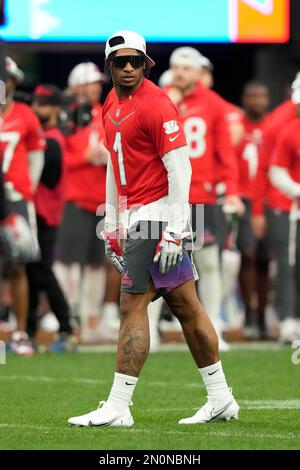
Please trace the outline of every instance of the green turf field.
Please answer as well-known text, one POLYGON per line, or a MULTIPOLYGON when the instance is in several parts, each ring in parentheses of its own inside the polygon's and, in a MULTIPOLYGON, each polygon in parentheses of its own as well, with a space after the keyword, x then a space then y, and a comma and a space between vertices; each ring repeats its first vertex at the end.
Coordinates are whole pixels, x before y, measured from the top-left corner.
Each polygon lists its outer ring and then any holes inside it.
POLYGON ((185 352, 161 352, 150 356, 136 390, 132 412, 135 419, 135 426, 129 429, 107 428, 72 428, 67 425, 67 417, 90 411, 97 406, 97 401, 106 398, 111 384, 114 361, 114 354, 105 352, 52 355, 37 355, 31 358, 24 358, 7 355, 7 365, 0 365, 0 389, 1 393, 0 422, 0 449, 158 449, 300 449, 300 365, 296 366, 291 363, 292 348, 284 348, 280 350, 237 350, 222 354, 223 364, 229 381, 241 406, 239 421, 185 427, 177 425, 178 419, 188 416, 205 401, 205 391, 189 354, 185 352))

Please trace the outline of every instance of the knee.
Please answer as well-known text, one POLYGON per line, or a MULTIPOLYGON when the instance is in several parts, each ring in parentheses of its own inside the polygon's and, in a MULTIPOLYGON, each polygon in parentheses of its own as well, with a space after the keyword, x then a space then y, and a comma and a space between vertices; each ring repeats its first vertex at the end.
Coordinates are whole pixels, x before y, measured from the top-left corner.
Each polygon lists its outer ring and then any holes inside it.
POLYGON ((255 252, 249 249, 244 251, 241 254, 241 266, 244 268, 249 268, 255 265, 255 252))
POLYGON ((189 321, 196 318, 198 316, 197 315, 201 314, 201 308, 204 312, 204 310, 199 301, 196 305, 196 303, 192 305, 184 300, 184 299, 173 302, 169 306, 172 312, 175 316, 180 322, 184 322, 189 321))
POLYGON ((19 280, 23 278, 26 275, 24 266, 15 264, 11 264, 8 268, 8 272, 7 273, 10 280, 19 280))
POLYGON ((139 316, 144 314, 147 313, 147 306, 140 300, 134 298, 130 295, 125 296, 121 295, 120 304, 120 315, 122 319, 127 319, 131 317, 132 316, 139 315, 139 316))

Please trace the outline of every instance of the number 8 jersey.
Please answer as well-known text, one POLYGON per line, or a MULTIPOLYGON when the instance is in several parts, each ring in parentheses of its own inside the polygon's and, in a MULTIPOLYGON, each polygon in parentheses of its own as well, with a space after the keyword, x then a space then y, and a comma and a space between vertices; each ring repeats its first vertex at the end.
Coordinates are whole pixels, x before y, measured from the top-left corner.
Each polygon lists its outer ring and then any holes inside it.
POLYGON ((28 200, 33 200, 33 191, 29 173, 29 168, 28 153, 45 149, 45 142, 40 124, 37 118, 31 109, 25 104, 16 102, 12 102, 11 107, 0 116, 0 150, 2 161, 2 169, 4 177, 5 186, 7 189, 7 196, 10 200, 10 192, 18 193, 19 197, 28 200))
POLYGON ((128 97, 119 100, 114 89, 109 94, 103 107, 103 122, 105 133, 105 145, 110 153, 116 185, 120 196, 127 196, 127 208, 140 204, 145 205, 158 200, 168 194, 168 184, 167 173, 161 158, 167 153, 175 149, 186 145, 185 137, 176 108, 166 94, 150 81, 144 78, 142 83, 136 91, 128 97))
POLYGON ((238 194, 237 181, 237 162, 234 150, 231 144, 227 120, 225 115, 226 103, 220 96, 213 91, 205 88, 201 83, 198 83, 192 93, 185 97, 178 105, 179 113, 182 120, 185 133, 189 149, 189 153, 192 167, 192 177, 190 191, 190 204, 213 204, 216 202, 215 189, 215 184, 220 181, 226 182, 227 194, 238 194))

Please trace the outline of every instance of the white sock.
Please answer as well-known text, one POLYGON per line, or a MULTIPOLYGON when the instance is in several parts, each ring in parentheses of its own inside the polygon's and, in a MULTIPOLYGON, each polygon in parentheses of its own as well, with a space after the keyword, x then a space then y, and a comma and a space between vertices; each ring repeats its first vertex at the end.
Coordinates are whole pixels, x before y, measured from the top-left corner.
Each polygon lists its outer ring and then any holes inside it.
POLYGON ((208 397, 211 398, 220 400, 226 399, 231 396, 231 392, 227 384, 225 376, 222 367, 221 361, 219 361, 212 365, 202 368, 198 369, 201 375, 207 390, 208 397))
POLYGON ((108 398, 107 403, 111 404, 114 408, 121 412, 127 408, 131 402, 132 396, 136 385, 138 381, 138 377, 135 377, 115 372, 114 376, 114 380, 109 397, 108 398))

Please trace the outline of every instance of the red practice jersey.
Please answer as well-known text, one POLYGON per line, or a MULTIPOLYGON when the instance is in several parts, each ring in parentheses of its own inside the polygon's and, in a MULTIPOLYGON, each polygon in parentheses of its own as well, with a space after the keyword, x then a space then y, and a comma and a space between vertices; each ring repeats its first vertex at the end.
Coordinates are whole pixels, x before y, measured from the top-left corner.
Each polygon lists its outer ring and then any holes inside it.
POLYGON ((85 157, 85 152, 89 146, 95 146, 99 143, 102 143, 104 139, 104 132, 102 122, 102 106, 97 104, 93 108, 93 115, 91 123, 86 127, 77 129, 74 135, 66 137, 66 149, 65 158, 67 170, 66 201, 73 201, 79 206, 89 211, 94 213, 99 205, 105 203, 105 198, 106 170, 106 166, 96 166, 88 162, 85 157))
POLYGON ((300 183, 300 118, 295 118, 284 128, 278 137, 274 152, 271 161, 271 165, 287 168, 292 179, 298 183, 300 183))
POLYGON ((39 120, 27 104, 17 102, 13 102, 9 110, 4 112, 0 117, 0 148, 2 156, 2 169, 4 177, 4 182, 11 185, 14 190, 21 194, 24 199, 29 200, 33 200, 33 190, 30 176, 29 167, 28 152, 43 150, 45 146, 45 142, 42 129, 39 120))
POLYGON ((286 124, 295 119, 296 113, 294 104, 288 99, 269 114, 264 134, 264 142, 263 149, 259 164, 255 186, 255 191, 253 192, 252 209, 254 215, 261 215, 264 211, 264 203, 271 209, 277 209, 288 212, 290 210, 291 200, 271 184, 268 176, 272 155, 279 135, 286 124))
POLYGON ((267 118, 265 118, 258 122, 251 121, 245 114, 242 118, 242 122, 245 132, 242 141, 236 148, 238 161, 239 177, 239 193, 242 198, 250 200, 252 199, 259 162, 262 153, 264 128, 267 118))
POLYGON ((175 149, 186 145, 186 141, 177 110, 174 105, 164 92, 150 81, 144 78, 142 83, 136 91, 127 98, 123 98, 119 100, 114 89, 109 94, 103 108, 103 122, 106 138, 106 146, 110 153, 118 194, 127 198, 127 208, 140 204, 144 205, 160 199, 168 194, 168 183, 167 172, 161 158, 167 153, 175 149))
POLYGON ((190 192, 190 203, 195 204, 199 203, 214 204, 216 200, 215 189, 215 184, 219 181, 226 182, 227 194, 237 194, 237 166, 236 157, 230 139, 228 124, 226 117, 224 100, 212 90, 206 89, 200 82, 191 94, 183 99, 178 105, 179 113, 182 119, 185 133, 189 149, 190 158, 192 167, 192 178, 190 192))

